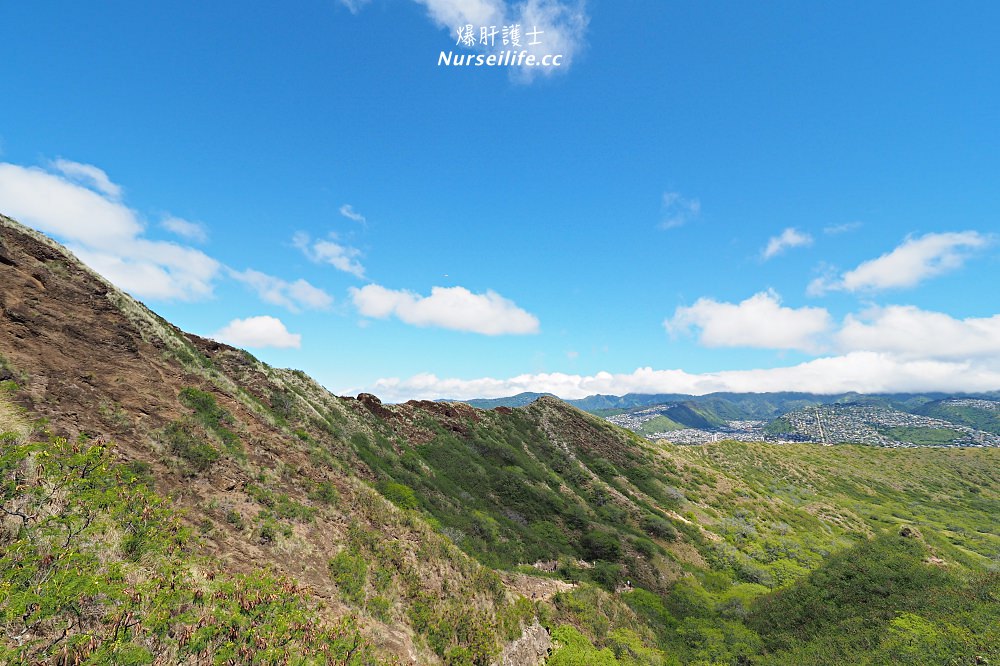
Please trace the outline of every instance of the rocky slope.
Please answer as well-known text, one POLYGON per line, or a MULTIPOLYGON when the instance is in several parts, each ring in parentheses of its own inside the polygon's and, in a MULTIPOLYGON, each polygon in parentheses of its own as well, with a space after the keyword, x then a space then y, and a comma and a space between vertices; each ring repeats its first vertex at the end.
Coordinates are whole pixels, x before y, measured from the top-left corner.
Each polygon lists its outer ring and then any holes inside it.
MULTIPOLYGON (((410 663, 434 663, 448 651, 479 639, 482 654, 495 654, 516 629, 495 627, 495 618, 517 599, 491 570, 483 568, 417 517, 400 511, 363 481, 373 475, 351 452, 346 438, 373 433, 377 401, 337 399, 300 373, 271 369, 244 352, 179 331, 92 272, 56 243, 0 216, 0 378, 16 388, 9 399, 55 434, 69 439, 114 444, 114 458, 146 469, 158 492, 168 497, 201 536, 202 548, 234 572, 269 570, 292 578, 323 602, 330 617, 361 614, 367 636, 387 653, 410 663), (358 594, 344 594, 329 563, 339 551, 365 557, 381 577, 377 591, 369 584, 358 594), (463 613, 485 626, 484 637, 458 636, 453 628, 429 639, 427 623, 463 613), (419 600, 429 617, 416 623, 409 612, 419 600)), ((530 625, 534 614, 515 621, 530 625)))

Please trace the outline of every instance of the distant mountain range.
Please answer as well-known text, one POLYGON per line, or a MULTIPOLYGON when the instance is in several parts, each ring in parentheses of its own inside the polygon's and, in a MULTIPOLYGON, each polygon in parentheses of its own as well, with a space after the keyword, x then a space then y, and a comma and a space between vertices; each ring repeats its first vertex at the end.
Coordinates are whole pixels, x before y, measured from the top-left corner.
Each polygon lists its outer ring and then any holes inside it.
MULTIPOLYGON (((595 395, 566 402, 652 440, 665 439, 679 443, 698 443, 726 438, 748 441, 815 441, 823 443, 863 443, 884 446, 1000 446, 1000 391, 976 394, 919 393, 872 394, 846 393, 826 395, 796 392, 760 393, 716 393, 699 396, 679 394, 628 394, 623 396, 595 395)), ((507 398, 467 401, 470 405, 486 409, 523 406, 547 394, 523 393, 507 398)))

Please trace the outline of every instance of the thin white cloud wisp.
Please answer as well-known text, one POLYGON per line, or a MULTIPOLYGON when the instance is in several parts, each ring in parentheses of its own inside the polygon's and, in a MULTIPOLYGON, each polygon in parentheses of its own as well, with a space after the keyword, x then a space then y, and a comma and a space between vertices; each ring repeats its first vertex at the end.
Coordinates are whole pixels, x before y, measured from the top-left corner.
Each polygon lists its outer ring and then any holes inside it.
POLYGON ((807 291, 813 295, 821 295, 829 291, 872 292, 913 287, 926 280, 959 269, 977 251, 986 247, 992 243, 993 237, 974 231, 930 233, 916 238, 911 237, 891 251, 871 260, 866 261, 836 278, 823 277, 812 280, 807 291))
POLYGON ((766 261, 787 251, 792 248, 809 246, 813 243, 813 239, 811 235, 790 227, 785 229, 782 233, 769 239, 768 244, 761 250, 761 258, 766 261))

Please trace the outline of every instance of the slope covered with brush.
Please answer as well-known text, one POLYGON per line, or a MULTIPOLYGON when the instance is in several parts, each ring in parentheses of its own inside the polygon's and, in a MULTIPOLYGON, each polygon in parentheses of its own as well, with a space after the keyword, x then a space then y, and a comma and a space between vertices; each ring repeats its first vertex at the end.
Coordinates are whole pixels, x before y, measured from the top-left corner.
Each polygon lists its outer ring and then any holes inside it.
MULTIPOLYGON (((181 332, 87 269, 59 245, 0 216, 0 372, 8 392, 6 401, 57 437, 80 446, 108 446, 110 460, 139 470, 197 539, 192 548, 211 557, 234 576, 266 570, 295 581, 330 623, 354 616, 380 655, 416 662, 488 663, 535 615, 496 574, 467 556, 414 512, 398 508, 364 481, 372 476, 354 456, 350 436, 374 436, 378 421, 356 401, 335 398, 301 373, 271 369, 244 352, 181 332)), ((21 538, 17 519, 4 518, 5 539, 21 538)), ((90 634, 80 625, 51 627, 53 641, 61 632, 90 634)), ((4 628, 10 637, 23 630, 11 625, 4 628)))

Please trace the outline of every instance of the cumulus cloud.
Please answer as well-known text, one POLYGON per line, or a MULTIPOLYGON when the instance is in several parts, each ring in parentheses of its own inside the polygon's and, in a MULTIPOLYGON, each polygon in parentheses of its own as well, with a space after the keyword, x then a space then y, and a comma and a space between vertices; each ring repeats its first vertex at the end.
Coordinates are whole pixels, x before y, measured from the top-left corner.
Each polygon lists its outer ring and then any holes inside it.
POLYGON ((361 256, 360 250, 338 243, 336 237, 332 235, 327 239, 312 240, 307 233, 299 232, 293 237, 293 244, 305 254, 312 262, 329 264, 339 270, 361 278, 365 277, 365 269, 357 259, 361 256))
POLYGON ((836 337, 840 348, 846 350, 864 350, 891 353, 903 359, 929 359, 962 360, 989 358, 1000 358, 1000 315, 984 318, 957 319, 943 313, 926 311, 913 306, 893 306, 872 308, 858 315, 848 315, 836 337))
POLYGON ((562 64, 556 67, 525 66, 520 69, 520 79, 530 81, 540 74, 546 75, 567 70, 584 45, 586 29, 589 21, 582 0, 527 0, 516 4, 499 0, 416 0, 427 8, 429 16, 436 25, 449 31, 453 44, 462 49, 457 43, 457 28, 472 25, 478 38, 480 28, 495 26, 499 29, 505 26, 520 25, 522 32, 521 46, 503 45, 502 35, 497 35, 493 44, 475 47, 484 52, 498 52, 509 49, 518 51, 523 50, 539 59, 546 55, 562 55, 562 64), (535 32, 536 36, 529 37, 528 32, 535 32))
POLYGON ((807 246, 813 244, 813 237, 807 233, 801 232, 794 228, 786 228, 780 235, 770 238, 766 246, 762 249, 761 254, 762 259, 766 261, 782 253, 788 249, 798 247, 807 246))
POLYGON ((365 224, 366 220, 365 216, 355 211, 350 204, 345 204, 340 207, 339 211, 342 216, 361 224, 365 224))
POLYGON ((664 192, 662 200, 662 220, 659 225, 661 229, 670 229, 679 227, 698 217, 701 207, 699 199, 686 199, 678 192, 664 192))
POLYGON ((787 367, 693 374, 679 369, 657 370, 645 366, 630 373, 613 374, 608 372, 585 375, 558 373, 525 374, 505 379, 486 377, 473 379, 441 378, 427 372, 405 379, 384 377, 365 389, 389 401, 443 398, 466 399, 504 397, 523 392, 549 392, 567 399, 576 399, 595 394, 623 395, 629 393, 678 393, 700 395, 719 391, 750 392, 800 391, 824 394, 847 392, 917 392, 921 391, 968 392, 996 390, 1000 383, 1000 363, 984 364, 964 361, 904 360, 889 354, 874 352, 854 352, 849 354, 820 358, 787 367))
POLYGON ((223 328, 210 336, 212 339, 241 348, 301 348, 301 335, 290 333, 282 321, 270 316, 256 316, 243 319, 235 319, 223 328))
POLYGON ((820 277, 809 283, 808 292, 813 295, 820 295, 829 291, 838 290, 853 292, 864 291, 878 291, 897 288, 913 287, 925 280, 960 268, 972 253, 992 243, 992 237, 973 231, 960 232, 932 233, 916 238, 910 237, 893 250, 877 258, 865 262, 838 277, 820 277))
POLYGON ((812 307, 792 308, 782 306, 778 294, 771 290, 758 293, 737 304, 721 302, 708 298, 700 298, 694 305, 678 307, 672 317, 664 321, 665 328, 673 335, 698 329, 698 339, 701 344, 711 347, 751 347, 771 349, 791 349, 812 352, 818 351, 822 346, 819 338, 830 330, 832 322, 829 312, 823 308, 812 307))
POLYGON ((121 199, 122 189, 119 185, 112 182, 105 171, 93 165, 81 163, 60 158, 52 162, 53 168, 69 180, 95 190, 99 193, 113 200, 121 199))
POLYGON ((321 310, 328 309, 333 303, 332 297, 325 291, 312 285, 308 282, 302 279, 291 282, 251 269, 240 271, 230 270, 229 275, 234 279, 248 286, 255 291, 264 302, 284 307, 291 311, 296 313, 306 309, 321 310))
POLYGON ((518 307, 515 303, 492 291, 488 291, 484 294, 476 294, 462 287, 433 287, 430 296, 421 296, 409 291, 388 289, 376 284, 370 284, 362 288, 352 288, 350 292, 354 303, 360 314, 367 317, 383 319, 393 316, 406 323, 421 327, 436 327, 492 335, 515 334, 532 334, 539 332, 539 321, 535 316, 518 307))
POLYGON ((58 159, 52 166, 59 173, 7 163, 0 163, 0 197, 5 213, 32 227, 61 239, 82 260, 119 287, 139 297, 169 300, 196 300, 210 297, 221 265, 199 250, 172 242, 150 240, 143 237, 145 229, 137 214, 118 199, 122 191, 98 167, 58 159))

